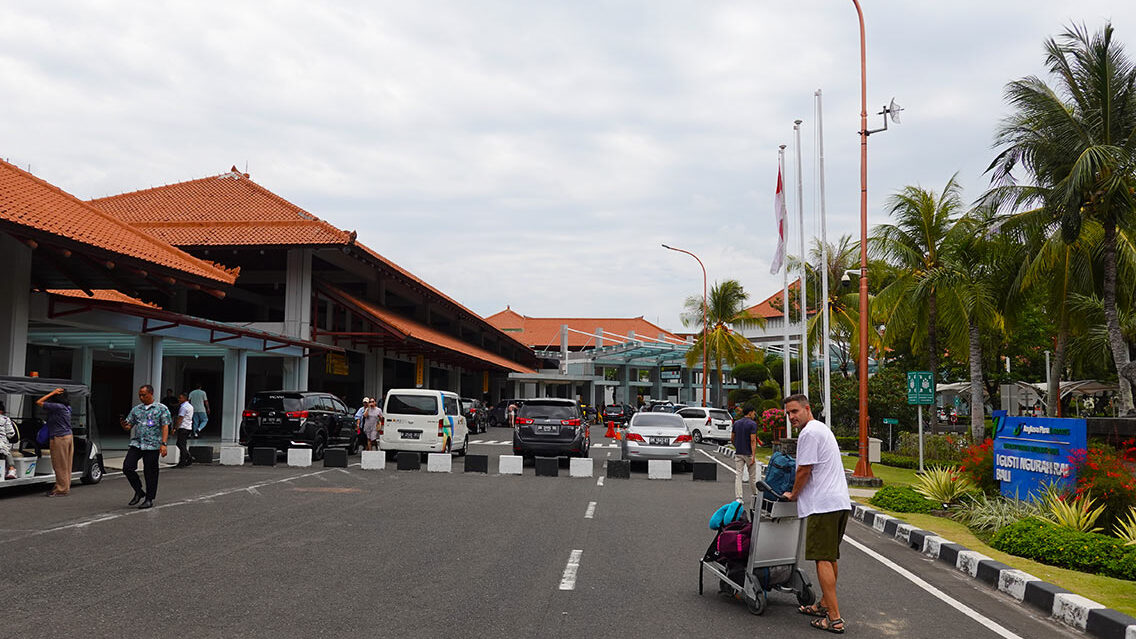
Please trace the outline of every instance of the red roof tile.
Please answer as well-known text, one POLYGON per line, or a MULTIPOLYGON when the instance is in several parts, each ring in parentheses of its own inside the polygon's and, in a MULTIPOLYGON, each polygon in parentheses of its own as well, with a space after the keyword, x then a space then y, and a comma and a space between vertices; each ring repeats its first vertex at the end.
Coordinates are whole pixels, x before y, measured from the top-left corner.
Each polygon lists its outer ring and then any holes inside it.
POLYGON ((188 276, 228 284, 235 282, 236 274, 209 262, 196 258, 117 218, 6 162, 0 161, 0 220, 15 226, 53 235, 163 268, 176 276, 188 276))
POLYGON ((307 212, 254 182, 245 174, 237 172, 234 167, 232 171, 219 175, 92 200, 91 204, 172 244, 184 246, 307 245, 340 245, 353 243, 355 233, 341 230, 307 212))
MULTIPOLYGON (((605 333, 626 337, 633 330, 637 338, 662 339, 676 343, 685 341, 676 335, 646 320, 642 316, 633 318, 539 318, 524 316, 508 308, 486 318, 489 323, 529 346, 536 349, 559 349, 561 326, 566 325, 571 329, 568 333, 568 347, 572 349, 595 347, 595 331, 602 328, 605 333)), ((617 338, 608 335, 605 339, 605 345, 615 343, 617 338)))
POLYGON ((47 293, 55 295, 86 300, 92 300, 114 302, 157 309, 162 309, 159 305, 140 300, 113 289, 96 289, 91 291, 93 295, 88 296, 85 292, 77 289, 47 289, 47 293))
MULTIPOLYGON (((746 309, 750 315, 767 319, 783 317, 784 308, 783 303, 783 290, 778 290, 772 295, 756 305, 750 307, 746 309)), ((800 280, 798 279, 789 284, 790 296, 796 295, 800 288, 800 280)))

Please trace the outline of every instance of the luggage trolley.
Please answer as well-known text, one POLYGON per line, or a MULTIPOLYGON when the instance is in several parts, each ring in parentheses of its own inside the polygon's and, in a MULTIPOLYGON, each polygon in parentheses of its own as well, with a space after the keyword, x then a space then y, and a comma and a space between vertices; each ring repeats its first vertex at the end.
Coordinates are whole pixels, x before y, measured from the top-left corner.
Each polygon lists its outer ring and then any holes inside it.
POLYGON ((797 504, 780 498, 773 500, 765 496, 774 494, 764 482, 758 482, 758 488, 762 493, 754 495, 750 550, 742 571, 738 570, 739 566, 726 564, 712 558, 709 552, 699 562, 699 595, 703 594, 704 573, 709 572, 720 579, 720 593, 732 595, 740 594, 752 614, 761 615, 767 606, 767 593, 773 589, 794 593, 800 606, 815 604, 816 597, 811 585, 799 566, 801 560, 805 531, 802 520, 797 517, 797 504))

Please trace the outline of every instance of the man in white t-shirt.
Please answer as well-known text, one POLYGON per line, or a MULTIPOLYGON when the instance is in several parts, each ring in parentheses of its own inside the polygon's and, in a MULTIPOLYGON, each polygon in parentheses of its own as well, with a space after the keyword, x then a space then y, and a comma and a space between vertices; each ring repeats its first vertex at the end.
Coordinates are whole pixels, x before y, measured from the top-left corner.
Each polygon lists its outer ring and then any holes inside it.
POLYGON ((192 422, 192 433, 195 438, 200 437, 201 432, 206 426, 208 422, 209 412, 209 404, 206 392, 202 389, 202 385, 200 382, 196 384, 196 388, 188 394, 188 400, 192 405, 194 412, 192 422))
POLYGON ((805 560, 814 560, 822 593, 820 601, 810 606, 800 606, 798 610, 801 614, 817 617, 811 624, 816 628, 842 634, 846 626, 840 614, 836 595, 839 549, 851 510, 851 504, 844 469, 838 444, 831 430, 823 423, 814 419, 808 398, 801 394, 793 394, 783 400, 784 408, 794 429, 801 429, 797 441, 797 468, 793 489, 784 496, 798 503, 798 517, 806 518, 805 560))
POLYGON ((179 406, 174 421, 177 437, 176 441, 180 459, 176 467, 181 468, 188 467, 193 463, 193 459, 189 452, 187 441, 193 432, 193 418, 195 411, 186 393, 182 392, 178 395, 179 406))

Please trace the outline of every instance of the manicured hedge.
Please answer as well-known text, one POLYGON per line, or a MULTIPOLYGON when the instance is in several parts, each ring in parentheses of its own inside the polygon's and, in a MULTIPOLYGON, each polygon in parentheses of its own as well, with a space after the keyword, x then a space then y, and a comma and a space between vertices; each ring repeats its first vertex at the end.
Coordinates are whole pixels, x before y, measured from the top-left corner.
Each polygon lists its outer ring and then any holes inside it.
MULTIPOLYGON (((901 468, 914 469, 918 469, 918 459, 903 455, 900 455, 888 452, 881 452, 880 457, 880 463, 888 466, 901 468)), ((925 466, 927 465, 925 459, 925 466)))
POLYGON ((1051 523, 1031 517, 1002 528, 993 535, 990 545, 998 550, 1058 567, 1129 580, 1136 580, 1136 546, 1125 546, 1119 539, 1096 533, 1086 533, 1059 527, 1051 523))
POLYGON ((853 436, 851 437, 836 437, 840 450, 853 451, 858 450, 859 441, 858 437, 853 436))
POLYGON ((925 498, 909 486, 899 486, 889 485, 880 489, 869 500, 871 504, 894 512, 909 513, 929 513, 941 507, 939 504, 925 498))

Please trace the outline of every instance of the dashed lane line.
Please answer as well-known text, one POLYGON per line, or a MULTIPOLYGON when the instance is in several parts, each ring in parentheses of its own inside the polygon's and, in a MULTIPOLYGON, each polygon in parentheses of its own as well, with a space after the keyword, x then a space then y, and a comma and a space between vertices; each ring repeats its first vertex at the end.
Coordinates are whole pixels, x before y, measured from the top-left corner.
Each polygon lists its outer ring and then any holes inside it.
POLYGON ((584 517, 586 519, 594 519, 594 516, 596 507, 596 503, 597 502, 593 501, 588 504, 584 517))
POLYGON ((564 571, 562 577, 559 587, 560 590, 574 590, 583 550, 579 549, 572 550, 564 571))
POLYGON ((597 486, 603 487, 604 483, 604 477, 600 476, 597 481, 597 486))

